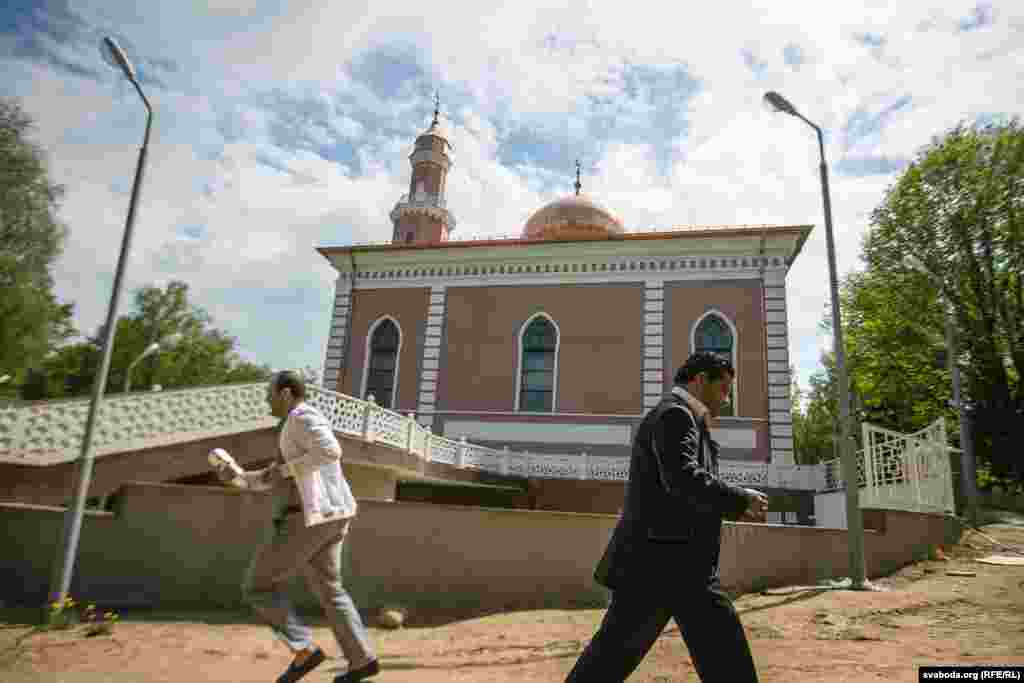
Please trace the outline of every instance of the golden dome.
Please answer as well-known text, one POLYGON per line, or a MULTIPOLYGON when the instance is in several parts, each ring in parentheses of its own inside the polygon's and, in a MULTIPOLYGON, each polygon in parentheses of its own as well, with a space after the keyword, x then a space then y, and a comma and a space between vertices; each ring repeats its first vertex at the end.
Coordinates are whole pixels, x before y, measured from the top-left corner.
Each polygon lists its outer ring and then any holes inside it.
POLYGON ((576 194, 557 199, 536 211, 525 224, 522 237, 528 239, 567 239, 607 237, 624 233, 623 223, 609 211, 592 199, 584 195, 576 194))

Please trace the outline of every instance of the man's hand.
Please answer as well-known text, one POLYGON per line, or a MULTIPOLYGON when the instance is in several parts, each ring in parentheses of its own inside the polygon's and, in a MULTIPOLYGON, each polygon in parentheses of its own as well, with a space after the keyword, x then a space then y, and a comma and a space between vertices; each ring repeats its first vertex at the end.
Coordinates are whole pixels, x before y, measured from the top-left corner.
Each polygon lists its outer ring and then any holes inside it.
POLYGON ((230 484, 235 478, 235 473, 226 465, 215 467, 215 471, 220 482, 224 484, 230 484))
POLYGON ((261 472, 260 479, 264 485, 273 487, 287 478, 288 474, 285 465, 274 463, 261 472))
POLYGON ((743 489, 748 498, 748 509, 740 516, 740 521, 746 521, 759 522, 765 520, 768 507, 768 500, 766 495, 759 491, 752 489, 743 489))

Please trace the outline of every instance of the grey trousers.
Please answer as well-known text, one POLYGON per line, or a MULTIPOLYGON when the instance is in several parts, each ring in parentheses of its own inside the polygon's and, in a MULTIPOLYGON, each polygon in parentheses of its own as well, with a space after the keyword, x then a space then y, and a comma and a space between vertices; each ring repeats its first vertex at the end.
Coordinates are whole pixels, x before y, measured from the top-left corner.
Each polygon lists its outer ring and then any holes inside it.
POLYGON ((310 589, 319 600, 339 646, 351 669, 362 667, 375 658, 366 629, 350 596, 343 587, 341 577, 341 555, 343 543, 349 527, 349 519, 305 527, 301 514, 291 514, 274 522, 273 534, 256 552, 246 574, 242 589, 244 599, 257 614, 292 651, 297 652, 312 645, 312 630, 299 620, 285 591, 286 582, 297 573, 301 573, 310 589))

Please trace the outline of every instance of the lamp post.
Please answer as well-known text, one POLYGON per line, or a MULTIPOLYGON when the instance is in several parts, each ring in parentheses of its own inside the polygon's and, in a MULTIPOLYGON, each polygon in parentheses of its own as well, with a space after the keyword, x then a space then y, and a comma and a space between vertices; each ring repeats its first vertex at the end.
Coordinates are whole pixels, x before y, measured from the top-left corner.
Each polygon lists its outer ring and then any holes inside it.
POLYGON ((161 347, 159 343, 154 342, 147 347, 128 367, 125 380, 124 389, 124 393, 129 393, 131 385, 131 375, 135 366, 144 359, 159 351, 161 347))
POLYGON ((72 505, 66 513, 62 543, 53 574, 51 588, 51 601, 63 603, 69 590, 75 562, 86 498, 91 480, 94 456, 92 439, 95 423, 106 385, 116 327, 117 313, 127 259, 130 249, 138 197, 143 178, 153 115, 152 108, 139 84, 133 67, 117 43, 109 36, 101 41, 101 53, 105 61, 121 71, 136 89, 147 111, 147 116, 144 136, 138 159, 126 222, 104 332, 100 367, 94 380, 89 410, 80 450, 78 476, 72 505))
POLYGON ((950 371, 952 388, 952 405, 958 411, 961 452, 961 470, 960 477, 961 489, 966 506, 967 517, 972 526, 977 526, 977 491, 976 468, 972 438, 966 407, 963 401, 960 370, 957 361, 958 353, 955 329, 954 310, 952 304, 943 294, 941 283, 916 256, 907 253, 903 260, 906 265, 928 277, 932 284, 938 288, 939 295, 943 302, 945 326, 945 338, 947 357, 947 367, 950 371))
POLYGON ((792 104, 777 92, 769 92, 764 95, 764 102, 774 111, 797 117, 813 128, 817 134, 820 156, 820 171, 825 219, 827 251, 829 271, 834 353, 838 380, 839 428, 839 448, 842 471, 845 484, 845 495, 851 584, 853 589, 862 590, 871 588, 866 578, 863 523, 858 499, 859 480, 855 453, 852 448, 850 432, 850 397, 838 292, 838 283, 827 167, 821 128, 800 114, 792 104))

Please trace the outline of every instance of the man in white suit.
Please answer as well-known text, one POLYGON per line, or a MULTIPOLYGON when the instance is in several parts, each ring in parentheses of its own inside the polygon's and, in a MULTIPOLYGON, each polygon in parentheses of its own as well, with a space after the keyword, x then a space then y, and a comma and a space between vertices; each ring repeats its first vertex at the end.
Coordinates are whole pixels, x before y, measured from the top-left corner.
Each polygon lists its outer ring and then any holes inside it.
MULTIPOLYGON (((278 679, 278 683, 294 683, 325 661, 325 652, 313 641, 311 630, 299 620, 284 589, 289 578, 300 572, 320 602, 340 648, 348 663, 348 671, 335 678, 335 683, 353 683, 376 675, 381 669, 355 605, 341 582, 342 544, 358 507, 340 467, 341 448, 325 415, 305 402, 306 385, 298 373, 286 371, 275 374, 269 384, 266 397, 273 415, 282 419, 279 441, 281 459, 263 470, 244 472, 243 479, 250 488, 276 488, 285 506, 275 515, 273 536, 256 551, 243 584, 243 597, 295 655, 287 670, 278 679)), ((218 473, 224 482, 236 478, 227 467, 218 467, 218 473)))

